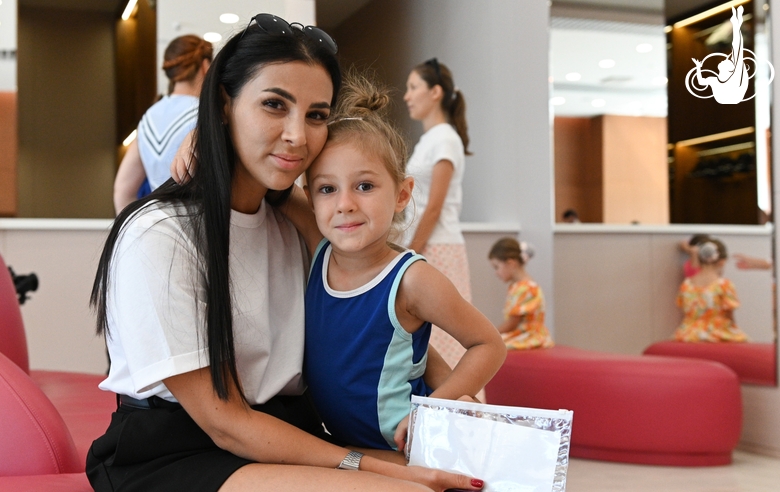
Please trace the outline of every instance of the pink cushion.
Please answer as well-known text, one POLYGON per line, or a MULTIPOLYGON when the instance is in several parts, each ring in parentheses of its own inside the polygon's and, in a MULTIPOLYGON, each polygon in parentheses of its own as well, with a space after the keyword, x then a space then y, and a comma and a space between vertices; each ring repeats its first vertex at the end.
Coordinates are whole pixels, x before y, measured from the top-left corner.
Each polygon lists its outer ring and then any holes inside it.
POLYGON ((116 409, 116 394, 98 389, 98 384, 106 377, 102 375, 87 374, 68 372, 32 370, 31 377, 56 408, 66 424, 75 444, 79 461, 83 470, 89 448, 94 440, 103 434, 110 423, 111 415, 116 409))
POLYGON ((776 346, 772 343, 691 343, 672 341, 662 341, 645 348, 644 354, 684 357, 717 361, 731 368, 739 376, 741 383, 772 386, 776 385, 776 346))
POLYGON ((4 355, 0 354, 0 410, 2 414, 0 421, 0 476, 36 475, 83 472, 85 464, 79 460, 72 438, 64 422, 53 405, 32 380, 20 368, 4 355))
POLYGON ((0 492, 17 492, 21 491, 28 492, 92 492, 93 490, 89 483, 85 473, 74 473, 46 475, 0 477, 0 492))
POLYGON ((24 371, 29 373, 29 363, 25 332, 21 313, 15 288, 7 266, 0 254, 0 352, 11 360, 24 371))
POLYGON ((716 362, 678 358, 646 356, 630 356, 583 350, 564 346, 548 349, 510 351, 502 367, 486 388, 487 401, 492 404, 552 409, 574 410, 570 455, 574 457, 633 463, 685 466, 703 466, 728 464, 740 437, 742 408, 739 380, 732 370, 716 362))

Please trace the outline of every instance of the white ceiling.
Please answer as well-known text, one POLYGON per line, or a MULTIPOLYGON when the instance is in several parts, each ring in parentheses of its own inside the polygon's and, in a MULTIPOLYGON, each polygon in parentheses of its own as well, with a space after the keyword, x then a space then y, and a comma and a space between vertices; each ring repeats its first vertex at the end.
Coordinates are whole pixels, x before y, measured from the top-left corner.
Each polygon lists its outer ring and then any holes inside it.
POLYGON ((555 116, 592 116, 600 114, 613 114, 666 117, 667 112, 666 84, 663 80, 666 76, 666 41, 662 23, 655 25, 605 21, 593 21, 581 19, 553 18, 550 33, 550 73, 552 84, 551 102, 564 98, 565 103, 552 106, 555 116), (600 68, 599 62, 608 58, 615 62, 612 68, 600 68), (653 47, 648 53, 639 53, 635 47, 643 44, 653 47), (566 75, 573 72, 580 74, 582 79, 576 81, 567 80, 566 75), (593 106, 594 101, 600 102, 601 106, 593 106))

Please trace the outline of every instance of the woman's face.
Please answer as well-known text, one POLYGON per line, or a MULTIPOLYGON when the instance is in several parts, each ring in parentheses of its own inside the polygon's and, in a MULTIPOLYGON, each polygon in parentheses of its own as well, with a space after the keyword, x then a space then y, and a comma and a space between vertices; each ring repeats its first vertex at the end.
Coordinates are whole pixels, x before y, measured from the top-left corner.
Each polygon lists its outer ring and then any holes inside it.
POLYGON ((424 120, 440 103, 440 93, 441 91, 439 86, 429 87, 427 83, 416 71, 412 71, 408 76, 404 98, 410 117, 414 120, 424 120))
POLYGON ((323 67, 297 61, 285 63, 266 65, 244 86, 238 96, 226 103, 225 114, 237 160, 232 186, 231 207, 245 213, 255 213, 268 190, 283 190, 289 187, 321 151, 327 138, 326 121, 330 113, 330 104, 333 94, 333 85, 330 75, 323 67))

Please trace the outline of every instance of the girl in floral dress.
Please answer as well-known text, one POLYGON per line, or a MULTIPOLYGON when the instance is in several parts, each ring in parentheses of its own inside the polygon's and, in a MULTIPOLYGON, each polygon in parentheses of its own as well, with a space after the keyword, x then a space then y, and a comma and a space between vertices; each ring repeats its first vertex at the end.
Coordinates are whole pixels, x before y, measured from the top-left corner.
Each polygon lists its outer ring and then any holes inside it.
POLYGON ((507 348, 516 350, 553 347, 554 343, 544 323, 545 311, 544 297, 541 289, 525 270, 524 266, 534 253, 532 249, 526 242, 519 242, 512 238, 503 238, 495 243, 491 249, 488 257, 497 275, 501 280, 510 284, 504 309, 505 321, 497 327, 503 338, 507 348))
POLYGON ((748 337, 734 323, 733 312, 739 305, 735 287, 731 281, 721 276, 727 257, 726 246, 717 239, 710 239, 699 246, 698 257, 701 268, 699 272, 684 281, 680 287, 677 298, 677 305, 683 310, 684 318, 682 323, 675 332, 675 340, 683 342, 746 342, 748 337))

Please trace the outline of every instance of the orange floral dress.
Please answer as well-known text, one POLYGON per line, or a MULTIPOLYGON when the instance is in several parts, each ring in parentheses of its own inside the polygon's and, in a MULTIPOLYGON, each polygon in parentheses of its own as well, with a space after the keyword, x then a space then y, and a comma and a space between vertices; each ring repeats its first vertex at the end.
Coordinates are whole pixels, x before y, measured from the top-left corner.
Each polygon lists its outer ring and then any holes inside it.
POLYGON ((516 350, 553 347, 554 343, 544 323, 545 313, 545 305, 544 298, 541 288, 533 280, 521 280, 509 286, 503 314, 507 320, 511 316, 519 316, 521 320, 517 328, 502 335, 507 348, 516 350))
POLYGON ((693 284, 690 279, 686 279, 680 287, 676 301, 678 306, 683 310, 684 318, 682 323, 675 332, 675 340, 685 342, 744 342, 748 340, 746 334, 740 330, 728 314, 740 306, 734 285, 730 280, 721 278, 705 287, 698 287, 693 284))

